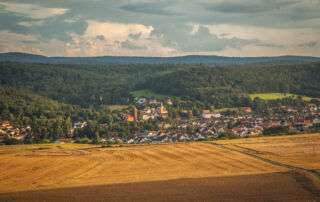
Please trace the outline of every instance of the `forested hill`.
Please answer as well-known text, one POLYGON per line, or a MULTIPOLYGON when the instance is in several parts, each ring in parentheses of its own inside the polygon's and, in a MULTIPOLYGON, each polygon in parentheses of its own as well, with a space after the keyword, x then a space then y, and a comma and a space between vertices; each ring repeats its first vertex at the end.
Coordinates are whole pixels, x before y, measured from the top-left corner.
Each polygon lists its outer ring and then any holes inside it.
POLYGON ((219 67, 215 65, 177 64, 132 64, 128 65, 122 64, 99 65, 55 64, 4 62, 0 62, 0 87, 5 88, 13 88, 23 90, 55 100, 64 103, 85 106, 98 106, 108 104, 114 104, 127 103, 132 91, 143 90, 147 90, 167 96, 174 96, 182 98, 195 100, 218 107, 245 105, 248 100, 248 93, 281 92, 288 92, 320 98, 320 63, 278 64, 256 64, 223 66, 219 67))
POLYGON ((0 61, 22 62, 25 63, 40 63, 63 64, 209 64, 224 65, 239 64, 262 63, 273 63, 304 62, 313 62, 320 61, 320 58, 315 57, 295 56, 264 57, 231 57, 213 56, 195 55, 176 57, 124 57, 112 56, 90 57, 47 57, 39 55, 28 54, 24 53, 13 53, 0 53, 0 61))
POLYGON ((166 94, 190 98, 220 107, 243 106, 247 100, 248 93, 269 93, 274 92, 293 93, 301 95, 307 95, 316 98, 320 98, 320 63, 315 63, 311 64, 289 65, 258 65, 244 66, 222 67, 217 67, 213 68, 208 66, 196 67, 191 67, 187 69, 183 69, 163 75, 156 76, 146 81, 140 88, 147 88, 154 92, 161 94, 166 94))

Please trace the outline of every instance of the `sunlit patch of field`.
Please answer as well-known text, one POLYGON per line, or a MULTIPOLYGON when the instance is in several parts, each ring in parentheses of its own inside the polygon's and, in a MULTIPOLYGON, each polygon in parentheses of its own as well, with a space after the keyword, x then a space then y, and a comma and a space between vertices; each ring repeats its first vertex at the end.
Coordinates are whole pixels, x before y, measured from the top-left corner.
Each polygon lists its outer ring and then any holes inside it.
POLYGON ((263 162, 249 156, 240 153, 227 150, 204 143, 191 143, 187 144, 155 145, 126 147, 110 148, 103 148, 92 145, 78 145, 74 144, 54 145, 34 145, 6 146, 0 147, 0 193, 33 190, 58 188, 67 187, 101 185, 124 183, 154 181, 187 178, 197 178, 219 176, 225 176, 248 175, 286 171, 286 169, 263 162))
POLYGON ((269 137, 253 138, 233 140, 226 140, 218 141, 219 144, 224 144, 224 145, 238 149, 241 149, 276 161, 295 166, 307 169, 315 169, 320 170, 320 134, 306 134, 304 135, 281 136, 275 137, 269 137))
MULTIPOLYGON (((249 94, 249 96, 252 100, 257 97, 264 100, 274 100, 287 98, 291 97, 292 98, 297 98, 299 95, 288 93, 256 93, 254 94, 249 94)), ((303 100, 307 101, 311 101, 309 100, 313 99, 307 96, 301 96, 303 100)))

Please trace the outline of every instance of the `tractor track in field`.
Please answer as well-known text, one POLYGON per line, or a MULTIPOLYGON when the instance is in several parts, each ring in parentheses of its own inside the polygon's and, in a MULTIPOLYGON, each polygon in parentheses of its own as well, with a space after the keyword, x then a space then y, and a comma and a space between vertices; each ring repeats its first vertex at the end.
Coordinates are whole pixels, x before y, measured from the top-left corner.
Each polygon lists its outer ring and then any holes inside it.
POLYGON ((207 143, 217 147, 231 151, 240 153, 254 158, 263 162, 271 164, 271 165, 286 168, 290 171, 288 173, 294 178, 296 182, 306 190, 310 192, 315 197, 317 201, 320 201, 320 188, 319 184, 320 176, 320 170, 312 169, 308 169, 300 167, 287 164, 267 158, 260 156, 261 152, 236 145, 231 145, 237 148, 235 148, 226 146, 226 145, 213 142, 207 142, 207 143), (314 182, 308 177, 304 174, 310 174, 316 178, 317 182, 314 182), (316 184, 314 183, 318 183, 318 187, 316 184), (235 149, 238 148, 240 149, 235 149))

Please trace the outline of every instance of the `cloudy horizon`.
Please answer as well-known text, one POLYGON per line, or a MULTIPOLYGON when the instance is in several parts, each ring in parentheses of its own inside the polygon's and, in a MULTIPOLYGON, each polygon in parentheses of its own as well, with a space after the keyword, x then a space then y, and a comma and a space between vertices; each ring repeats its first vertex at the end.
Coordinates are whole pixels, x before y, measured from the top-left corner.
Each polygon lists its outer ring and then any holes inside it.
POLYGON ((48 1, 36 0, 0 0, 0 52, 25 52, 50 56, 100 56, 104 55, 123 56, 166 56, 199 55, 244 56, 266 56, 291 55, 320 56, 320 0, 258 0, 254 1, 244 0, 203 0, 199 1, 191 0, 164 0, 160 1, 146 0, 110 0, 106 1, 100 0, 87 1, 83 0, 48 1))

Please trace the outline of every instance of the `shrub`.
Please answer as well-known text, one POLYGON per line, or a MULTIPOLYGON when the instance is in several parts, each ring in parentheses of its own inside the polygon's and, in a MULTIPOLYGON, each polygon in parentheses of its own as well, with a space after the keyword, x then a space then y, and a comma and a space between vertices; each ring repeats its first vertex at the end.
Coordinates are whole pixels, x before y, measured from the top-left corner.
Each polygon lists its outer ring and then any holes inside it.
POLYGON ((7 145, 15 145, 23 143, 19 140, 18 139, 7 136, 7 137, 4 138, 3 143, 7 145))
POLYGON ((83 138, 77 138, 75 142, 76 143, 83 144, 87 144, 91 143, 91 140, 89 138, 85 137, 83 138))
POLYGON ((43 144, 47 144, 51 143, 51 140, 47 139, 43 139, 43 141, 42 139, 40 143, 43 144))

